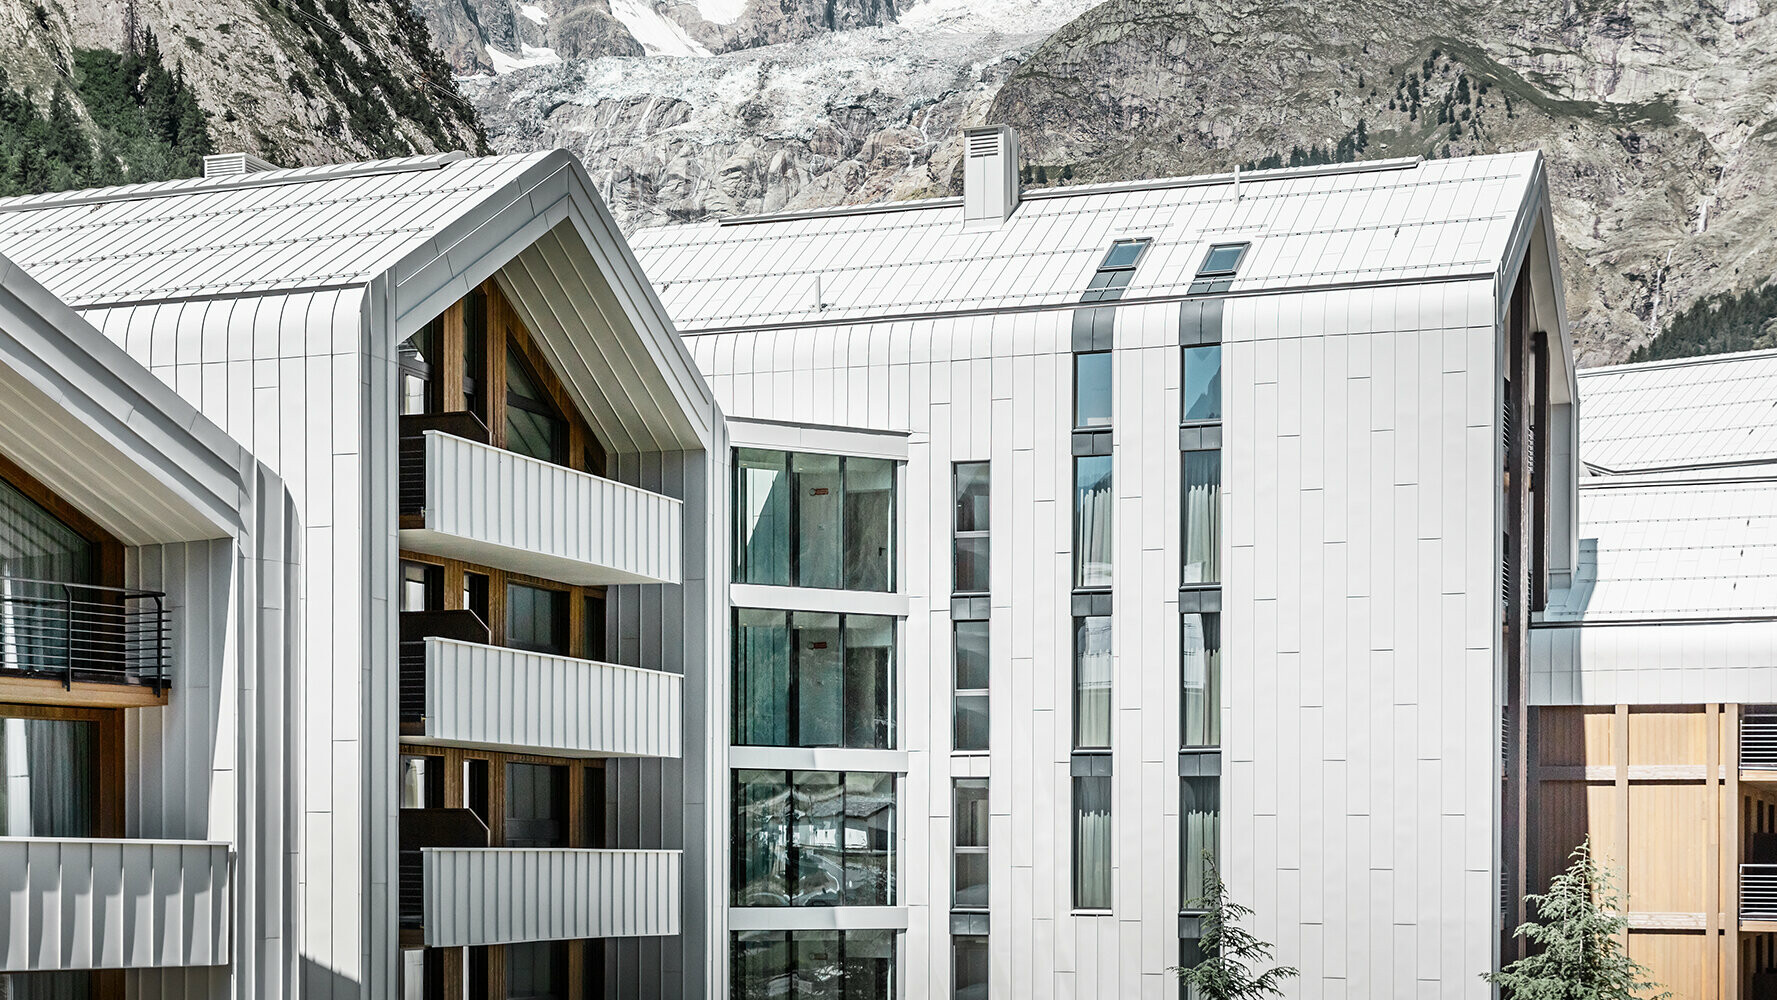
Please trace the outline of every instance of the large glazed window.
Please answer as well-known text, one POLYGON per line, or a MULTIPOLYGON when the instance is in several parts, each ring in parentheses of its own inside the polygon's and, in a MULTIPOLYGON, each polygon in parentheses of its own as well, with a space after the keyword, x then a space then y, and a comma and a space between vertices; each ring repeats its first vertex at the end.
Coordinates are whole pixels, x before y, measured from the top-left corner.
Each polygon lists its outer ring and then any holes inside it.
POLYGON ((733 933, 731 956, 731 1000, 767 1000, 771 998, 817 998, 821 1000, 893 1000, 899 995, 895 981, 895 951, 897 932, 890 930, 796 930, 792 931, 742 931, 733 933))
POLYGON ((1181 546, 1183 557, 1181 584, 1188 585, 1219 582, 1219 556, 1221 532, 1221 456, 1219 451, 1201 450, 1183 452, 1183 525, 1181 546))
POLYGON ((1216 777, 1181 777, 1181 797, 1180 812, 1182 828, 1181 844, 1183 853, 1181 860, 1181 908, 1188 911, 1201 910, 1208 886, 1206 881, 1208 862, 1219 861, 1220 783, 1216 777))
POLYGON ((569 652, 569 592, 510 582, 507 589, 506 626, 506 645, 513 648, 564 655, 569 652))
POLYGON ((0 578, 17 578, 65 583, 91 584, 96 582, 96 545, 75 531, 10 483, 0 479, 0 578))
POLYGON ((737 448, 735 481, 736 583, 870 591, 894 590, 896 519, 895 463, 887 460, 737 448))
POLYGON ((870 772, 736 770, 732 799, 735 810, 731 890, 733 906, 883 906, 895 904, 895 775, 870 772))
POLYGON ((1111 587, 1113 574, 1112 537, 1112 460, 1110 455, 1082 456, 1075 459, 1075 492, 1074 515, 1075 539, 1075 588, 1080 589, 1107 589, 1111 587))
POLYGON ((0 822, 0 836, 67 837, 98 837, 96 813, 99 763, 99 723, 88 721, 0 716, 0 822))
POLYGON ((526 763, 508 763, 506 768, 505 811, 505 846, 525 848, 565 847, 569 844, 568 767, 526 763))
POLYGON ((1182 726, 1181 745, 1186 748, 1219 747, 1220 727, 1219 705, 1221 683, 1219 614, 1202 614, 1185 614, 1181 616, 1181 676, 1182 726))
POLYGON ((1081 910, 1110 910, 1112 905, 1111 780, 1110 776, 1083 776, 1073 778, 1074 847, 1073 856, 1073 886, 1074 908, 1081 910))
POLYGON ((986 910, 989 901, 988 778, 959 778, 954 780, 953 825, 953 908, 961 910, 986 910))
POLYGON ((540 387, 536 378, 515 349, 509 349, 507 357, 507 393, 506 424, 508 450, 544 461, 560 464, 565 463, 567 447, 567 424, 540 387))
POLYGON ((770 610, 736 609, 734 638, 735 674, 733 741, 736 745, 892 749, 895 740, 894 683, 896 621, 892 617, 770 610))

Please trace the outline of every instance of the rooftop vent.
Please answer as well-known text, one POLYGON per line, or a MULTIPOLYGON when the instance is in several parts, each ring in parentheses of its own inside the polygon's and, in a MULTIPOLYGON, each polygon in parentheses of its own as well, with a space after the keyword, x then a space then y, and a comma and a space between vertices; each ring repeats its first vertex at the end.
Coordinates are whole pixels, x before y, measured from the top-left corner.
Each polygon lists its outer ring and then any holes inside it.
POLYGON ((203 177, 208 178, 216 178, 277 169, 275 165, 252 155, 243 152, 208 155, 203 158, 203 177))
POLYGON ((1018 150, 1017 134, 1009 126, 998 125, 965 129, 964 196, 965 229, 992 229, 1003 223, 1018 205, 1019 189, 1017 176, 1018 150))

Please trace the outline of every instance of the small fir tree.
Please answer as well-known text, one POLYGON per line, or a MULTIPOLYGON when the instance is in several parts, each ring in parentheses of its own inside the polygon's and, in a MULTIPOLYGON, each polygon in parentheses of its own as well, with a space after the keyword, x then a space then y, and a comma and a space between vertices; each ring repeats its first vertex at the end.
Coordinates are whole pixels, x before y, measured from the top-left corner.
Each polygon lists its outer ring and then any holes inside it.
POLYGON ((1278 966, 1259 972, 1254 971, 1272 962, 1273 947, 1245 929, 1241 924, 1253 913, 1250 909, 1231 900, 1211 854, 1204 851, 1203 896, 1191 903, 1208 911, 1201 917, 1200 949, 1205 957, 1194 966, 1172 968, 1193 997, 1203 1000, 1260 1000, 1281 995, 1281 983, 1300 974, 1294 967, 1278 966))
POLYGON ((1512 1000, 1667 1000, 1673 995, 1649 978, 1648 970, 1631 960, 1623 948, 1622 935, 1628 926, 1622 894, 1611 871, 1598 864, 1586 841, 1573 851, 1570 867, 1553 881, 1547 894, 1526 896, 1537 916, 1516 929, 1515 934, 1529 940, 1535 953, 1506 965, 1500 972, 1482 975, 1512 1000))

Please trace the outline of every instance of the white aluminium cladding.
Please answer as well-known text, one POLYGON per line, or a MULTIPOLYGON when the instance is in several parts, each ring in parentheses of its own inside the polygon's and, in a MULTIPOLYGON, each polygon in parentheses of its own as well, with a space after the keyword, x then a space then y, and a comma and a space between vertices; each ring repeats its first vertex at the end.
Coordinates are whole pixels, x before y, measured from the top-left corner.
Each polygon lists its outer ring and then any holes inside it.
POLYGON ((665 304, 684 333, 753 326, 827 324, 907 314, 1012 310, 1072 305, 1115 239, 1149 237, 1154 243, 1122 301, 1184 296, 1212 242, 1249 241, 1252 245, 1230 290, 1235 293, 1355 284, 1492 276, 1503 266, 1541 171, 1540 153, 1528 152, 1446 160, 1402 160, 1328 168, 1274 171, 1126 185, 1105 185, 1029 191, 1004 225, 966 232, 957 199, 646 229, 631 238, 665 304))
POLYGON ((1768 465, 1777 473, 1777 351, 1752 352, 1583 370, 1578 373, 1584 408, 1580 427, 1582 460, 1590 467, 1606 472, 1647 473, 1669 470, 1768 465))

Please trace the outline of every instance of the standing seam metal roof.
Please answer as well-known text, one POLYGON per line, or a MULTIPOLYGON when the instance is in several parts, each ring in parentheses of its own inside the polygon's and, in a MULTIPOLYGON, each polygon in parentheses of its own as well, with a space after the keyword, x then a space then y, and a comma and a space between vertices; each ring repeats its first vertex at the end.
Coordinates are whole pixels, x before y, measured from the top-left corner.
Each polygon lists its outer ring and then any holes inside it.
POLYGON ((1593 467, 1610 472, 1639 472, 1777 463, 1777 351, 1763 351, 1585 370, 1578 373, 1583 402, 1580 427, 1582 459, 1593 467))
POLYGON ((1146 235, 1155 241, 1125 294, 1126 300, 1186 294, 1207 247, 1214 242, 1252 241, 1232 292, 1380 281, 1431 280, 1491 274, 1499 267, 1540 166, 1540 154, 1529 152, 1459 159, 1362 164, 1331 170, 1261 172, 1225 177, 1044 190, 1027 196, 1004 224, 988 231, 964 232, 961 205, 949 199, 886 211, 882 207, 643 230, 631 242, 682 332, 794 323, 830 324, 889 315, 1056 306, 1074 304, 1112 240, 1146 235))

